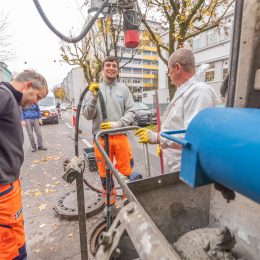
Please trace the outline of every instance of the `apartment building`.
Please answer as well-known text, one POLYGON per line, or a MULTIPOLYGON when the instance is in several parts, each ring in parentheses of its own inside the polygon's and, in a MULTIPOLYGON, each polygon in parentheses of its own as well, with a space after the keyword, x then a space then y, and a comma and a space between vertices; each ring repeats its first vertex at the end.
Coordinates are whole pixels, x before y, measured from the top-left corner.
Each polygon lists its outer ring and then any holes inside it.
POLYGON ((119 81, 126 84, 129 88, 133 94, 135 101, 142 101, 142 92, 157 89, 158 87, 159 58, 156 47, 151 43, 146 32, 142 31, 140 36, 141 40, 140 44, 137 50, 128 49, 124 47, 124 40, 123 36, 124 35, 120 36, 119 47, 120 56, 122 57, 120 61, 120 67, 122 67, 120 71, 120 76, 119 81))

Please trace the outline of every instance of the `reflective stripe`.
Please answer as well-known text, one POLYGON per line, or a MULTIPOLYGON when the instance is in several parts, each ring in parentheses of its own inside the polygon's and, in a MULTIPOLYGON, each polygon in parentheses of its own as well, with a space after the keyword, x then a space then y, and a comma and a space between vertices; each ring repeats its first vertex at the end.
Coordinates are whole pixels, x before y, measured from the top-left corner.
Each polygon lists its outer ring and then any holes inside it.
POLYGON ((14 188, 15 187, 11 184, 10 183, 11 186, 6 190, 0 193, 0 197, 1 197, 7 194, 13 190, 14 188))
POLYGON ((19 257, 18 255, 15 259, 14 257, 14 260, 26 260, 27 259, 27 255, 26 244, 23 244, 25 245, 20 248, 19 249, 19 257))
POLYGON ((11 226, 2 224, 0 224, 0 227, 9 228, 11 228, 11 226))

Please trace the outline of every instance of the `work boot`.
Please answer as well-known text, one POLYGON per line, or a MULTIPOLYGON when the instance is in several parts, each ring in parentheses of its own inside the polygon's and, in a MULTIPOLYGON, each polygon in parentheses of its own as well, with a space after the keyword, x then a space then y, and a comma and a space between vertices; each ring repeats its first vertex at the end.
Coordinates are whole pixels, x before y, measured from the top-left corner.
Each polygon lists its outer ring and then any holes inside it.
POLYGON ((40 146, 39 145, 38 150, 45 151, 47 150, 47 148, 42 146, 40 146))
MULTIPOLYGON (((115 218, 119 212, 120 210, 121 209, 114 204, 113 204, 109 207, 111 207, 112 218, 115 218)), ((102 214, 105 219, 107 218, 107 206, 106 204, 102 214)))
POLYGON ((35 146, 34 148, 32 148, 31 152, 36 152, 37 150, 35 146))

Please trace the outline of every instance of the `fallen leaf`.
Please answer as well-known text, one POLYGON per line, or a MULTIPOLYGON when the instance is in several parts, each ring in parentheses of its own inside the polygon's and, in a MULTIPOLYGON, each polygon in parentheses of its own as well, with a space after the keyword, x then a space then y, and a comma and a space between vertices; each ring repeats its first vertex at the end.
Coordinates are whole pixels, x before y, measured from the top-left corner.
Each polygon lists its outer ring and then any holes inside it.
POLYGON ((56 183, 55 181, 55 185, 59 184, 60 182, 61 181, 57 181, 56 183))
POLYGON ((73 235, 73 233, 71 233, 67 236, 70 237, 74 236, 73 235))
POLYGON ((33 250, 37 255, 40 251, 40 249, 37 249, 33 250))
POLYGON ((46 209, 47 204, 42 204, 37 208, 41 211, 42 210, 44 210, 46 209))
POLYGON ((39 227, 41 228, 45 226, 47 224, 41 224, 39 227))
POLYGON ((38 196, 41 195, 41 192, 39 191, 33 193, 34 196, 38 196))
POLYGON ((46 187, 50 187, 50 184, 46 184, 46 187))

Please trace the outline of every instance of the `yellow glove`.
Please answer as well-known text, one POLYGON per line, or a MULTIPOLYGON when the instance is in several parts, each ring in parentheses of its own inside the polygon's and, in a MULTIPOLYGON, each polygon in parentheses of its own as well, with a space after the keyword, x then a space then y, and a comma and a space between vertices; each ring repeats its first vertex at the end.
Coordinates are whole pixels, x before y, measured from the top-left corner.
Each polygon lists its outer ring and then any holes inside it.
POLYGON ((161 153, 161 146, 159 145, 157 145, 157 147, 156 151, 158 156, 160 157, 161 153))
POLYGON ((42 125, 43 124, 42 119, 39 118, 39 124, 42 125))
POLYGON ((122 127, 122 122, 120 121, 116 121, 118 122, 109 122, 101 123, 100 127, 102 131, 103 130, 106 130, 116 128, 122 127))
POLYGON ((157 133, 154 132, 146 128, 141 128, 136 131, 135 135, 139 136, 140 140, 139 138, 139 143, 143 143, 156 144, 157 142, 157 133))
POLYGON ((97 91, 99 88, 99 83, 93 82, 92 82, 89 87, 89 89, 94 96, 97 96, 97 91))

